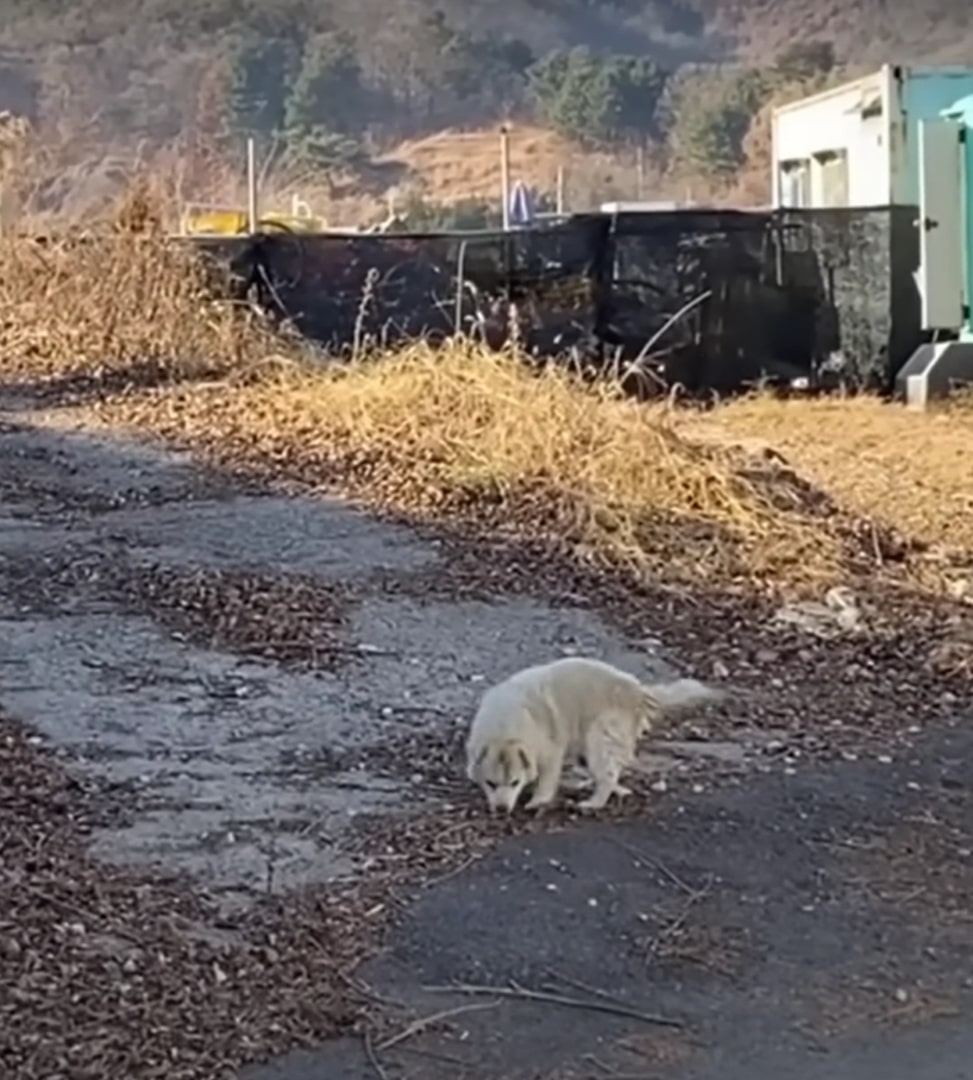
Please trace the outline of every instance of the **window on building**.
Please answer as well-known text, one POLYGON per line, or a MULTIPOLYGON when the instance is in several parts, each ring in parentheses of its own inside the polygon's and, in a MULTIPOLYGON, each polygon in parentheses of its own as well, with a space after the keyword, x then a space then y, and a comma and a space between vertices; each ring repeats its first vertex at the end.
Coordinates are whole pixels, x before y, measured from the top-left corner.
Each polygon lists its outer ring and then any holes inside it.
POLYGON ((780 205, 789 208, 800 208, 810 206, 810 159, 793 159, 779 163, 779 179, 780 205))
POLYGON ((813 157, 812 182, 811 186, 812 190, 813 205, 820 207, 833 208, 849 206, 849 182, 847 153, 844 149, 818 152, 813 157))

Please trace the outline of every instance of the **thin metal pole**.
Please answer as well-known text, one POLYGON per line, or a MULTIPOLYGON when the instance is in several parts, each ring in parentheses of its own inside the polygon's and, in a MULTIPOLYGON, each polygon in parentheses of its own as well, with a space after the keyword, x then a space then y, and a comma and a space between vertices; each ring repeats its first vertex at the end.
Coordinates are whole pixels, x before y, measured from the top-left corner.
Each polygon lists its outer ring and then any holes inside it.
POLYGON ((557 170, 556 191, 556 213, 561 217, 565 212, 565 171, 563 165, 559 165, 557 170))
POLYGON ((259 225, 257 187, 256 154, 255 141, 252 137, 247 139, 247 182, 248 204, 248 230, 251 236, 255 235, 258 231, 259 225))
POLYGON ((463 297, 465 286, 465 263, 467 247, 467 241, 463 240, 460 244, 458 255, 457 270, 457 280, 455 300, 454 327, 454 337, 460 338, 463 328, 463 297))
POLYGON ((636 162, 637 176, 637 186, 636 197, 637 201, 642 201, 644 192, 644 147, 640 144, 637 148, 637 158, 636 162))
POLYGON ((510 165, 509 142, 509 130, 505 124, 500 130, 500 149, 502 208, 502 227, 505 232, 510 230, 510 165))

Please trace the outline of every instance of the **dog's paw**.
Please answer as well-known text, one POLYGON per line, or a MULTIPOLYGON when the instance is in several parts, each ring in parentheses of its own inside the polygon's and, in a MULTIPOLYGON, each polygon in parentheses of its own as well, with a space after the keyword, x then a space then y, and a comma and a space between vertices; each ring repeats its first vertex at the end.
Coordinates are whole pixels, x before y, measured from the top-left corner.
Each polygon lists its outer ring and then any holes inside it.
POLYGON ((525 809, 540 814, 552 807, 554 799, 540 799, 532 798, 525 804, 525 809))
POLYGON ((601 810, 605 808, 612 797, 619 799, 632 794, 632 790, 622 785, 617 785, 608 793, 595 791, 592 795, 578 803, 579 810, 588 812, 601 810))

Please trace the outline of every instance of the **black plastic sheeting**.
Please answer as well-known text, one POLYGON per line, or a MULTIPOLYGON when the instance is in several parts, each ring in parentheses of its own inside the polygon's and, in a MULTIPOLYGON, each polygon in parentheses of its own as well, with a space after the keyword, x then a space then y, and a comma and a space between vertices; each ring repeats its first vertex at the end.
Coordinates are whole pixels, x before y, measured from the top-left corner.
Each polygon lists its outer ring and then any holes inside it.
POLYGON ((764 212, 695 210, 615 215, 578 215, 562 223, 506 233, 343 235, 268 234, 257 238, 193 238, 220 264, 231 267, 238 291, 254 290, 261 303, 332 353, 344 354, 422 337, 436 342, 459 333, 478 335, 497 347, 515 333, 522 347, 539 358, 571 358, 594 371, 609 365, 649 372, 648 382, 661 390, 677 382, 690 391, 731 392, 767 379, 885 390, 920 340, 917 288, 918 238, 915 207, 764 212))

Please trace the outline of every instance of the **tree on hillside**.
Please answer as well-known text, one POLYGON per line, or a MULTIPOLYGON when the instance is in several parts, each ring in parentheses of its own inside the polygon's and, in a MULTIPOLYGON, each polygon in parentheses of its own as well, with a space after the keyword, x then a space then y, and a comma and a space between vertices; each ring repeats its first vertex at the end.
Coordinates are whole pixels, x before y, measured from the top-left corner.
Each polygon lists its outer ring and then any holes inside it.
POLYGON ((783 81, 793 83, 806 81, 831 74, 837 65, 834 43, 826 40, 810 40, 797 42, 780 52, 776 58, 773 66, 775 74, 783 81))
POLYGON ((704 73, 683 82, 674 107, 674 119, 669 133, 672 154, 676 164, 686 172, 713 179, 725 180, 734 174, 745 161, 744 141, 755 117, 769 98, 773 86, 764 73, 757 69, 745 69, 728 75, 704 73))
POLYGON ((616 98, 618 134, 657 135, 657 108, 669 75, 647 57, 620 56, 613 57, 609 63, 608 76, 616 98))
POLYGON ((656 131, 657 109, 667 75, 647 58, 624 56, 600 57, 584 46, 567 50, 555 50, 531 69, 531 93, 538 112, 543 119, 562 134, 589 142, 598 143, 631 136, 652 134, 656 131))
POLYGON ((312 36, 306 44, 299 69, 285 106, 285 124, 288 131, 297 132, 321 126, 339 134, 346 135, 360 132, 367 117, 368 94, 357 57, 353 40, 343 33, 326 32, 312 36))
POLYGON ((234 42, 228 51, 228 61, 230 73, 230 105, 235 125, 240 132, 269 134, 281 130, 285 123, 285 112, 290 86, 299 69, 301 57, 297 43, 289 37, 266 38, 247 34, 234 42))
POLYGON ((324 167, 343 164, 354 159, 361 151, 360 133, 368 121, 368 93, 351 39, 342 33, 327 32, 314 35, 307 43, 298 73, 286 102, 284 116, 287 143, 292 154, 324 167))
POLYGON ((430 128, 503 112, 522 101, 529 68, 535 58, 528 45, 516 39, 483 36, 456 25, 439 9, 428 12, 400 12, 368 44, 376 77, 398 115, 408 115, 414 127, 430 128))

